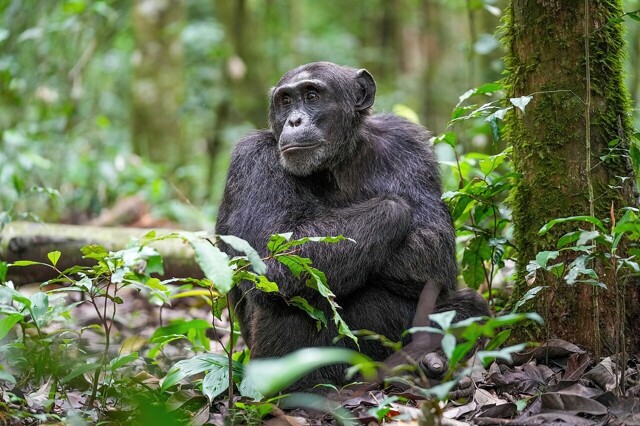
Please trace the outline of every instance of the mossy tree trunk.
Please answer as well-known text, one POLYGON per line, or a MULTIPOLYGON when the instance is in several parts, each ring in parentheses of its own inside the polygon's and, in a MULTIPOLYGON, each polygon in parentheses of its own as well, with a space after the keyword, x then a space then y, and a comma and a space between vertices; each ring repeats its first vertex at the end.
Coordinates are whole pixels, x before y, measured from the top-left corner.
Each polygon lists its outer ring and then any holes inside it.
MULTIPOLYGON (((630 107, 622 70, 625 47, 621 25, 610 23, 611 19, 622 15, 621 1, 615 0, 511 0, 504 37, 507 50, 506 64, 510 97, 534 95, 524 114, 517 110, 508 118, 507 137, 512 145, 515 168, 522 176, 512 196, 513 217, 518 251, 518 280, 514 296, 515 301, 528 290, 526 266, 540 251, 554 250, 559 236, 578 227, 590 231, 587 223, 553 228, 554 232, 541 236, 537 233, 550 219, 588 214, 606 220, 612 209, 618 214, 623 206, 636 206, 637 195, 630 163, 625 155, 631 134, 630 107), (603 161, 599 158, 609 152, 609 142, 617 140, 618 155, 603 161)), ((546 318, 544 329, 527 329, 528 338, 541 339, 556 337, 579 343, 597 355, 619 352, 624 344, 636 351, 640 346, 639 286, 613 273, 603 265, 593 265, 607 289, 603 289, 587 284, 570 285, 550 274, 538 274, 534 285, 548 286, 533 300, 534 308, 546 318)))

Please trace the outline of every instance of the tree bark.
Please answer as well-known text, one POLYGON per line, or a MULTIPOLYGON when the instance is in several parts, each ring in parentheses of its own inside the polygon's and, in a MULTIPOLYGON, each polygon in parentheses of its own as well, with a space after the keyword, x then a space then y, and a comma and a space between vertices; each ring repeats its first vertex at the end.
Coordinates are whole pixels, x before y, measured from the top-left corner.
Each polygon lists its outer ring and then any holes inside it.
MULTIPOLYGON (((528 290, 526 265, 541 251, 555 249, 558 237, 570 230, 576 230, 577 224, 554 228, 554 232, 539 237, 538 230, 551 219, 579 215, 590 215, 606 220, 612 211, 619 212, 622 207, 637 205, 637 195, 631 166, 626 155, 632 130, 629 99, 623 83, 623 61, 625 47, 621 25, 609 22, 623 13, 620 0, 587 1, 583 0, 511 0, 504 39, 506 43, 509 97, 534 95, 524 114, 516 109, 507 122, 507 137, 513 147, 514 167, 521 177, 512 195, 513 217, 518 258, 518 277, 513 300, 517 300, 528 290), (618 140, 619 156, 602 161, 599 157, 607 153, 610 141, 618 140)), ((597 355, 620 352, 626 342, 627 349, 640 350, 639 287, 600 265, 594 265, 607 290, 586 284, 569 285, 547 273, 533 284, 547 286, 533 301, 533 308, 545 317, 546 324, 543 329, 520 330, 520 338, 562 338, 582 345, 597 355)))
MULTIPOLYGON (((0 260, 10 263, 20 260, 30 260, 49 264, 47 253, 58 250, 62 253, 56 268, 63 270, 75 265, 92 265, 96 261, 84 259, 80 249, 88 244, 99 244, 112 251, 123 249, 134 238, 140 238, 150 231, 139 228, 118 228, 32 223, 28 222, 12 222, 4 227, 0 234, 0 260)), ((195 260, 193 249, 179 239, 168 239, 150 244, 159 251, 163 258, 165 278, 184 277, 202 278, 203 274, 195 260)), ((43 282, 58 276, 53 269, 43 266, 29 266, 27 267, 10 267, 7 279, 18 285, 36 282, 43 282)), ((166 229, 160 229, 155 232, 159 236, 181 231, 166 229)))

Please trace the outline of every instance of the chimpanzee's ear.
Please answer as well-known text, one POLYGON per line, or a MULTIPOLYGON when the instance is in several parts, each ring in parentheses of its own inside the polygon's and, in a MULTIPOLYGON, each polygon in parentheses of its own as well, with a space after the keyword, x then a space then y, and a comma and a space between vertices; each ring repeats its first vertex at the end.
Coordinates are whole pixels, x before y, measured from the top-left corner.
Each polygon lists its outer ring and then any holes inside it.
POLYGON ((369 72, 365 69, 361 69, 357 71, 356 80, 361 90, 360 97, 356 103, 355 108, 359 111, 363 111, 373 106, 375 98, 376 88, 376 84, 373 78, 369 72))

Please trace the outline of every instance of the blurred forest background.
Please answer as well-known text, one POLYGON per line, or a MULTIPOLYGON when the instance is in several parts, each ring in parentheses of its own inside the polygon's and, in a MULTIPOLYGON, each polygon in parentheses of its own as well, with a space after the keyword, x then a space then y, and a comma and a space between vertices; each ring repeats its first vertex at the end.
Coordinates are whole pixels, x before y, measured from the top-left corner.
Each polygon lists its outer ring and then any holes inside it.
MULTIPOLYGON (((86 223, 127 196, 142 196, 154 217, 167 219, 185 229, 212 229, 222 191, 229 154, 234 141, 252 129, 266 127, 268 91, 288 69, 307 62, 323 60, 369 69, 379 83, 376 110, 413 114, 436 134, 444 131, 460 95, 468 89, 503 77, 502 49, 497 32, 506 2, 501 0, 352 0, 330 1, 296 0, 46 0, 0 0, 0 225, 29 214, 47 221, 86 223)), ((458 130, 458 149, 493 154, 505 148, 493 144, 488 122, 479 119, 458 130)), ((629 43, 628 86, 637 106, 640 90, 640 25, 628 26, 627 38, 629 43)), ((640 9, 640 0, 626 0, 625 10, 640 9)), ((451 157, 450 147, 439 144, 442 158, 451 157)), ((640 125, 640 113, 635 109, 635 122, 640 125)))

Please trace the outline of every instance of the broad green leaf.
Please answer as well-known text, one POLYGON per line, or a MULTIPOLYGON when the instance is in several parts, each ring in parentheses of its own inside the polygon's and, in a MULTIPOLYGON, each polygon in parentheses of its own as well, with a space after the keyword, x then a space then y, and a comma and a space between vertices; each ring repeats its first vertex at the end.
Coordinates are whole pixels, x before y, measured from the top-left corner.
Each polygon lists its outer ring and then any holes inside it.
MULTIPOLYGON (((204 353, 175 363, 169 372, 160 382, 161 390, 165 391, 186 377, 201 373, 208 370, 224 368, 228 365, 228 359, 224 356, 218 354, 204 353)), ((243 368, 240 364, 234 363, 234 373, 243 374, 243 368)))
POLYGON ((473 289, 477 289, 486 279, 484 265, 484 261, 490 260, 492 250, 488 243, 487 239, 483 235, 479 235, 470 241, 465 248, 462 261, 463 267, 462 274, 466 284, 473 289))
POLYGON ((310 259, 301 257, 297 255, 280 255, 276 256, 276 260, 288 267, 295 277, 299 279, 304 271, 305 273, 307 268, 312 263, 310 259))
POLYGON ((277 254, 284 250, 282 247, 291 238, 293 233, 289 232, 290 233, 277 234, 271 235, 270 239, 267 245, 268 250, 272 254, 277 254))
POLYGON ((250 398, 256 401, 261 401, 264 397, 258 390, 251 386, 250 381, 245 377, 238 386, 238 390, 242 396, 250 398))
POLYGON ((542 318, 539 314, 532 312, 528 313, 520 313, 510 314, 488 319, 483 327, 490 329, 494 329, 507 326, 526 320, 532 320, 537 322, 542 325, 544 322, 542 318))
POLYGON ((164 336, 181 335, 186 335, 191 329, 200 330, 205 330, 211 327, 211 323, 208 321, 200 319, 188 320, 178 319, 165 326, 156 329, 150 339, 152 342, 164 336))
POLYGON ((464 94, 463 94, 459 96, 459 99, 458 106, 466 100, 470 98, 475 94, 476 94, 477 89, 475 88, 467 90, 464 94))
POLYGON ((261 275, 265 274, 267 270, 267 266, 261 258, 257 251, 246 241, 240 238, 234 236, 228 235, 220 235, 219 238, 234 249, 234 250, 245 253, 251 264, 253 269, 257 274, 261 275))
POLYGON ((581 231, 580 234, 579 238, 576 243, 576 246, 582 246, 591 241, 597 238, 602 234, 598 231, 581 231))
POLYGON ((307 300, 299 296, 293 296, 289 301, 290 304, 295 306, 301 309, 306 312, 309 316, 317 321, 317 326, 318 332, 322 326, 328 326, 327 319, 325 313, 321 310, 310 305, 307 300))
POLYGON ((197 399, 203 399, 201 393, 194 389, 182 389, 178 391, 173 393, 166 401, 166 406, 169 411, 174 411, 178 409, 183 406, 190 401, 197 399))
POLYGON ((59 251, 52 251, 47 254, 47 256, 53 266, 57 266, 56 265, 61 256, 61 252, 59 251))
POLYGON ((156 254, 149 256, 146 260, 146 269, 144 272, 148 275, 155 273, 160 275, 164 275, 164 268, 163 259, 160 254, 156 252, 156 254))
POLYGON ((523 296, 514 306, 514 307, 511 312, 511 314, 515 314, 518 310, 521 307, 528 301, 534 298, 537 294, 539 292, 543 289, 547 287, 545 286, 536 286, 536 287, 529 289, 523 296))
POLYGON ((2 340, 17 323, 21 321, 24 317, 23 315, 15 313, 9 315, 4 318, 0 319, 0 340, 2 340))
POLYGON ((71 372, 61 379, 61 383, 67 383, 72 379, 79 376, 91 371, 95 370, 101 366, 101 364, 97 362, 93 362, 95 363, 82 364, 74 368, 71 372))
POLYGON ((499 347, 507 341, 511 334, 512 329, 507 329, 500 332, 491 339, 486 345, 484 350, 490 351, 494 350, 499 347))
POLYGON ((186 238, 193 248, 196 254, 196 259, 205 276, 212 281, 215 287, 220 293, 224 295, 228 293, 232 287, 233 283, 233 270, 229 263, 229 259, 228 255, 206 240, 191 234, 183 233, 182 236, 186 238))
POLYGON ((457 141, 457 137, 455 133, 453 132, 445 132, 445 133, 438 135, 435 139, 435 143, 445 143, 449 145, 454 148, 455 148, 457 141))
POLYGON ((327 299, 335 298, 335 296, 328 287, 326 277, 324 273, 318 269, 308 266, 304 268, 311 278, 305 283, 310 287, 316 289, 321 295, 327 299))
POLYGON ((510 363, 512 362, 512 354, 516 352, 522 351, 526 346, 526 344, 519 344, 511 346, 495 351, 478 351, 476 355, 480 360, 485 367, 491 362, 496 359, 501 359, 505 360, 510 363))
POLYGON ((492 94, 499 91, 503 90, 503 85, 500 83, 492 82, 494 83, 487 83, 483 84, 476 89, 476 94, 492 94))
POLYGON ((358 352, 343 348, 329 347, 309 348, 299 350, 280 358, 251 360, 247 366, 245 375, 250 386, 265 396, 270 396, 288 387, 312 371, 325 366, 344 363, 360 366, 362 374, 369 379, 375 377, 376 371, 374 363, 366 356, 358 352))
POLYGON ((476 88, 467 90, 464 94, 459 97, 459 101, 457 105, 458 106, 466 100, 476 95, 488 94, 492 94, 503 89, 503 86, 499 83, 486 83, 476 88))
POLYGON ((91 244, 81 248, 82 253, 83 253, 85 258, 93 259, 99 261, 109 256, 109 252, 103 247, 95 244, 91 244))
POLYGON ((558 241, 556 245, 558 249, 560 249, 576 241, 580 238, 580 235, 581 231, 572 231, 562 236, 558 241))
POLYGON ((132 352, 132 353, 121 355, 111 360, 109 364, 109 369, 113 371, 133 361, 138 358, 138 352, 132 352))
POLYGON ((46 317, 49 307, 49 298, 47 294, 41 292, 37 292, 30 297, 31 305, 29 310, 33 317, 33 319, 38 325, 40 327, 44 326, 46 322, 46 317))
POLYGON ((202 389, 203 393, 211 403, 216 397, 229 388, 229 375, 228 366, 220 366, 212 369, 204 378, 202 382, 202 389))
POLYGON ((469 105, 467 106, 458 106, 453 110, 452 115, 452 122, 459 121, 457 120, 465 119, 464 114, 474 109, 476 105, 469 105))
POLYGON ((546 268, 547 266, 548 261, 551 260, 556 259, 559 255, 559 251, 541 251, 543 252, 539 252, 536 256, 536 263, 542 267, 542 268, 546 268))
POLYGON ((446 355, 448 359, 452 359, 452 356, 454 351, 456 347, 456 343, 457 343, 455 336, 447 333, 443 337, 441 342, 441 346, 445 355, 446 355))
POLYGON ((256 287, 262 291, 267 293, 272 292, 276 292, 280 291, 276 283, 271 281, 264 276, 262 274, 259 278, 257 284, 256 282, 256 287))
POLYGON ((477 343, 477 338, 465 341, 456 344, 451 355, 449 359, 449 365, 456 365, 465 359, 465 358, 475 347, 477 343))
POLYGON ((334 302, 330 304, 332 309, 333 315, 333 319, 334 323, 338 329, 339 335, 347 337, 351 339, 356 345, 359 350, 359 344, 358 339, 353 333, 346 322, 342 318, 339 314, 337 310, 337 306, 334 302))
POLYGON ((505 110, 499 110, 487 117, 487 121, 489 124, 494 145, 498 145, 501 141, 500 126, 498 122, 498 117, 497 113, 501 111, 507 111, 505 110))
POLYGON ((482 171, 486 175, 488 175, 505 162, 508 153, 506 149, 505 151, 499 154, 490 156, 485 159, 479 161, 479 165, 482 171))
POLYGON ((587 265, 591 260, 591 257, 587 255, 580 255, 569 265, 569 269, 565 277, 566 282, 571 285, 584 280, 579 280, 580 276, 586 275, 588 277, 592 280, 597 280, 598 277, 595 271, 587 265))
POLYGON ((446 312, 435 313, 429 315, 429 319, 439 325, 443 330, 447 329, 451 326, 452 322, 455 317, 456 313, 455 311, 444 311, 446 312))
POLYGON ((142 237, 143 242, 144 241, 151 240, 155 238, 157 233, 156 232, 155 230, 152 230, 148 232, 142 237))
POLYGON ((452 213, 453 220, 457 220, 467 213, 477 202, 470 196, 464 195, 458 198, 452 213))
POLYGON ((604 226, 600 220, 594 217, 590 216, 574 216, 570 217, 554 219, 550 221, 541 228, 538 235, 544 235, 552 228, 556 225, 568 222, 587 222, 592 224, 599 228, 603 232, 607 232, 604 226))
POLYGON ((167 291, 169 287, 167 287, 161 283, 161 281, 157 278, 152 277, 147 280, 144 284, 146 286, 152 289, 163 291, 167 291))
POLYGON ((525 108, 530 102, 532 98, 532 96, 521 96, 523 97, 514 98, 510 98, 510 102, 524 113, 525 112, 525 108))
POLYGON ((41 265, 44 263, 34 261, 24 260, 19 260, 8 265, 11 266, 17 266, 21 267, 35 265, 41 265))

